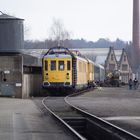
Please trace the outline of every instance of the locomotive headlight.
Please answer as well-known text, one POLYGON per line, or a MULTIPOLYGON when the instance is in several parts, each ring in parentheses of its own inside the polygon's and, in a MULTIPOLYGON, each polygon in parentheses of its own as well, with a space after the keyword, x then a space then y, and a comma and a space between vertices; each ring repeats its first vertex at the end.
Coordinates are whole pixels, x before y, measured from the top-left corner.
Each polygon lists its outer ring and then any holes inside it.
POLYGON ((71 78, 69 77, 69 73, 66 74, 66 79, 67 79, 71 78))

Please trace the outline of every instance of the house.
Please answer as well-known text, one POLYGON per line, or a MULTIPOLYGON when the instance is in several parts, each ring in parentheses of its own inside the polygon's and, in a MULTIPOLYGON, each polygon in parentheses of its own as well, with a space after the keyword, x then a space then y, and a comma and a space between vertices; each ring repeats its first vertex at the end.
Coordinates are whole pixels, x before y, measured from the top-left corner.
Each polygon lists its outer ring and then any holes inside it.
POLYGON ((121 82, 126 83, 128 83, 129 79, 132 78, 132 70, 130 64, 128 60, 128 57, 126 52, 125 49, 122 49, 122 53, 120 57, 116 57, 115 51, 113 47, 110 47, 107 57, 105 61, 105 72, 107 76, 110 73, 115 71, 116 70, 120 72, 120 78, 121 82))
POLYGON ((125 83, 128 83, 130 77, 131 79, 132 77, 132 69, 128 60, 128 57, 126 52, 124 48, 122 51, 122 53, 119 63, 120 76, 120 80, 125 83))
POLYGON ((107 57, 105 61, 105 71, 106 75, 111 72, 115 72, 113 71, 118 70, 118 65, 116 57, 114 50, 114 48, 112 47, 110 47, 107 57))

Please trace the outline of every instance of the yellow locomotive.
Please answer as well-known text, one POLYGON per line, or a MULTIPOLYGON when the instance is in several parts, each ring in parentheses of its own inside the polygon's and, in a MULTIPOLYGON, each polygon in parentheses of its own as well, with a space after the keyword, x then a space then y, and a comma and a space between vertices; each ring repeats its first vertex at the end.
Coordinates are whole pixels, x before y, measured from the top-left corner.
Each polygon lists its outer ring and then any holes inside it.
MULTIPOLYGON (((90 86, 94 86, 95 78, 96 74, 94 74, 95 65, 97 67, 92 61, 84 57, 78 53, 77 52, 73 52, 66 48, 62 47, 58 46, 60 47, 55 47, 48 50, 48 52, 44 55, 42 60, 43 72, 43 87, 49 89, 75 89, 73 90, 82 89, 90 86)), ((97 72, 100 73, 100 71, 97 72)))

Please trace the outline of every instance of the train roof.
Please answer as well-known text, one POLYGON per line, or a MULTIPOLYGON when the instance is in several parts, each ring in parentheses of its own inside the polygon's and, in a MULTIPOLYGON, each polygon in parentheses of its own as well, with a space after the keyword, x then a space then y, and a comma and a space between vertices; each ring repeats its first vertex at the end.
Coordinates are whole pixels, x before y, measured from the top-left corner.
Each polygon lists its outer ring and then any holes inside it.
POLYGON ((78 58, 76 59, 91 63, 101 68, 105 68, 101 65, 99 64, 97 64, 91 60, 84 56, 77 50, 70 50, 67 48, 61 46, 57 46, 57 47, 50 48, 47 52, 47 53, 44 54, 43 58, 57 58, 55 57, 64 58, 78 58))
POLYGON ((56 47, 54 47, 49 49, 47 52, 48 53, 45 53, 43 57, 47 58, 47 57, 51 58, 54 57, 58 57, 59 54, 59 57, 70 57, 71 55, 72 58, 76 58, 81 59, 79 58, 83 59, 87 59, 86 60, 88 59, 79 52, 80 51, 74 50, 70 50, 67 48, 60 46, 56 47))
POLYGON ((69 55, 73 57, 74 57, 74 54, 67 48, 59 46, 51 48, 46 52, 48 53, 45 53, 43 57, 52 56, 56 56, 61 54, 62 55, 69 55))
POLYGON ((78 59, 78 60, 82 60, 83 61, 88 62, 88 59, 84 57, 76 56, 74 57, 78 59))
POLYGON ((103 70, 104 68, 104 66, 93 61, 89 59, 88 58, 89 63, 91 63, 98 67, 102 68, 103 70))
POLYGON ((103 69, 104 69, 104 66, 100 64, 94 63, 94 65, 95 65, 103 69))
POLYGON ((53 54, 51 55, 45 55, 44 58, 57 58, 55 57, 64 58, 72 58, 72 56, 67 54, 53 54))

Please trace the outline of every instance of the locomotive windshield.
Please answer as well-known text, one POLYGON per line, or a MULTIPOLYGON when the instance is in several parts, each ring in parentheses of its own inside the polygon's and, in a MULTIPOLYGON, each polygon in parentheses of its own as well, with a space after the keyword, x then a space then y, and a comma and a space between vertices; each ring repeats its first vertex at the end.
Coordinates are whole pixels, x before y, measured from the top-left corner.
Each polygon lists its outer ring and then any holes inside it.
POLYGON ((64 69, 64 61, 59 61, 58 66, 59 66, 59 70, 63 71, 64 69))
POLYGON ((51 70, 53 70, 51 71, 56 70, 56 61, 52 60, 51 63, 51 70))

